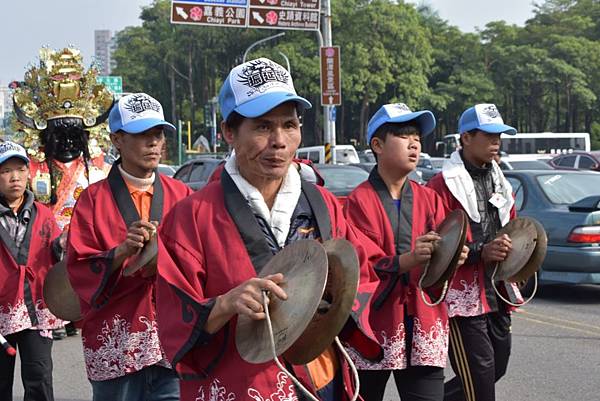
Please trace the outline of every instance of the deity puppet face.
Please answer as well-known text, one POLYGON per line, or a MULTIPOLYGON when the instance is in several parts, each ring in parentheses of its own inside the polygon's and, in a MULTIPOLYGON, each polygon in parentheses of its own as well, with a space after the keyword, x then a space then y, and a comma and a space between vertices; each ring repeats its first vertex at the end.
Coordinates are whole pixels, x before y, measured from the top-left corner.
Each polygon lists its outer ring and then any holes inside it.
POLYGON ((81 156, 84 152, 87 146, 89 134, 83 127, 83 122, 80 118, 66 117, 48 120, 48 126, 41 134, 41 141, 45 148, 46 155, 62 162, 69 162, 81 156))

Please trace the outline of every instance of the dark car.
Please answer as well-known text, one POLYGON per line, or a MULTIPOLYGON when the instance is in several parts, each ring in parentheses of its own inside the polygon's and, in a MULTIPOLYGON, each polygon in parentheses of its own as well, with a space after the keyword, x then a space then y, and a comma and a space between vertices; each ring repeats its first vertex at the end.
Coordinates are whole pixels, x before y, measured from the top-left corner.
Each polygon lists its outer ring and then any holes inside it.
POLYGON ((201 189, 208 181, 212 173, 224 160, 222 159, 199 157, 201 158, 190 159, 178 168, 173 177, 183 182, 195 191, 201 189))
POLYGON ((323 178, 324 182, 324 187, 334 194, 343 205, 346 198, 359 184, 367 180, 369 176, 369 173, 363 169, 353 165, 323 164, 316 164, 315 166, 323 178))
POLYGON ((557 169, 570 169, 589 170, 600 171, 600 151, 594 151, 590 152, 575 152, 567 154, 563 154, 556 156, 548 162, 550 165, 557 169))
MULTIPOLYGON (((548 250, 539 277, 540 283, 600 284, 600 173, 593 172, 550 170, 508 170, 503 173, 511 184, 515 195, 517 214, 521 216, 529 216, 538 220, 544 227, 548 237, 548 250)), ((525 292, 531 292, 531 280, 525 292)))
MULTIPOLYGON (((426 184, 422 177, 421 172, 417 170, 416 170, 409 172, 408 178, 422 185, 426 184)), ((373 168, 377 163, 373 162, 370 163, 365 162, 361 163, 352 164, 350 165, 358 167, 370 173, 373 168)))

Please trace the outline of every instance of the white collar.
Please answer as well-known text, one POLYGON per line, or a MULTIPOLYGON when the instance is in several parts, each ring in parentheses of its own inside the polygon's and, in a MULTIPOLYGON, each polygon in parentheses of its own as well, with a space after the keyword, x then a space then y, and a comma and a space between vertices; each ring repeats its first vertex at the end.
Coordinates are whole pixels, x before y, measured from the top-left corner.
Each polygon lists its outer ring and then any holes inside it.
POLYGON ((291 224, 291 219, 301 194, 301 182, 300 175, 292 163, 289 168, 287 174, 284 178, 276 197, 273 207, 269 210, 264 198, 257 188, 248 182, 240 173, 237 164, 235 154, 232 154, 225 164, 225 169, 229 174, 239 190, 246 200, 254 213, 262 217, 269 225, 278 242, 279 246, 283 247, 287 238, 291 224))
POLYGON ((137 190, 143 192, 147 191, 153 184, 155 179, 155 172, 152 173, 151 177, 147 178, 140 178, 132 175, 128 173, 123 169, 121 164, 118 164, 118 168, 123 178, 126 182, 137 190))

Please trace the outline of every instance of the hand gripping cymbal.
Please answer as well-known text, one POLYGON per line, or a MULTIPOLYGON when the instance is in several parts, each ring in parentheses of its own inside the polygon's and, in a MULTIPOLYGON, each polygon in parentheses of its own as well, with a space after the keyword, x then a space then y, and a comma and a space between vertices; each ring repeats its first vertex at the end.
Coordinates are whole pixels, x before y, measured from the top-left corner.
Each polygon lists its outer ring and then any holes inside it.
POLYGON ((535 219, 528 217, 520 217, 510 221, 498 232, 497 237, 506 234, 511 238, 512 248, 507 257, 504 261, 499 263, 494 279, 501 281, 519 282, 530 278, 541 266, 545 257, 547 249, 547 235, 542 225, 535 219))
POLYGON ((468 220, 464 211, 458 209, 449 213, 444 220, 435 231, 440 235, 441 239, 435 243, 433 253, 428 265, 424 270, 421 282, 422 288, 438 288, 444 286, 444 283, 452 278, 458 266, 457 263, 466 240, 466 236, 468 220))
MULTIPOLYGON (((284 301, 274 296, 270 297, 269 307, 274 337, 276 356, 282 355, 300 337, 310 322, 321 302, 327 279, 327 253, 321 244, 314 240, 301 240, 288 245, 275 255, 262 269, 259 276, 263 277, 281 272, 284 276, 284 282, 280 285, 287 294, 288 299, 284 301)), ((246 316, 240 315, 237 320, 235 341, 238 352, 245 361, 257 364, 271 361, 273 357, 271 350, 271 337, 265 320, 255 321, 246 316)))

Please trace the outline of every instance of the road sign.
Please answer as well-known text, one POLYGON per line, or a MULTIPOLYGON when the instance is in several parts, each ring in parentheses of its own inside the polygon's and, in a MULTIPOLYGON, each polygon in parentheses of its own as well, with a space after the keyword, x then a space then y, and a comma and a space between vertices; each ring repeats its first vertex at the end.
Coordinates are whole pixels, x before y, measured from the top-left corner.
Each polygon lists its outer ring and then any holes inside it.
POLYGON ((319 30, 320 22, 320 0, 208 0, 196 1, 192 0, 178 1, 173 0, 171 10, 171 22, 175 23, 220 26, 229 27, 247 27, 277 29, 308 30, 319 30))
POLYGON ((97 76, 97 82, 105 85, 108 90, 114 94, 123 94, 122 80, 122 76, 97 76))
POLYGON ((180 23, 219 26, 240 27, 246 27, 248 11, 246 5, 246 0, 242 1, 242 7, 232 5, 232 3, 238 4, 241 1, 229 0, 221 2, 188 3, 172 2, 171 23, 180 23))
POLYGON ((260 28, 283 29, 310 30, 319 30, 319 10, 286 9, 271 7, 250 7, 249 27, 260 28))
POLYGON ((339 46, 334 46, 330 47, 320 47, 321 73, 321 102, 323 106, 340 105, 341 103, 341 92, 340 69, 340 50, 339 46))

